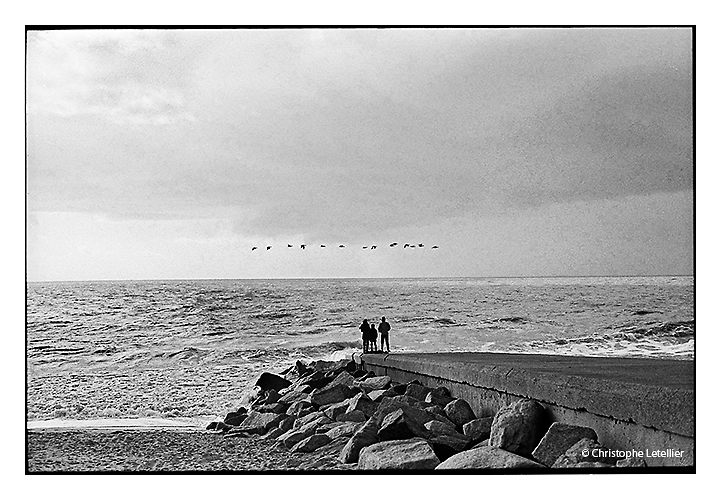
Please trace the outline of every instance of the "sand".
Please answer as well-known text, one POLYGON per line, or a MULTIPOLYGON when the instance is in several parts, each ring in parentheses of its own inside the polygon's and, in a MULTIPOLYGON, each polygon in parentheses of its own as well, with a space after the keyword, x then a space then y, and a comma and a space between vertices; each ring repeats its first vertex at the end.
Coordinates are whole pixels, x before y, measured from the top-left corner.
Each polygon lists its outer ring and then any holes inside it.
POLYGON ((39 472, 147 471, 152 472, 175 471, 185 472, 202 471, 209 472, 322 470, 355 470, 355 465, 341 464, 337 459, 345 440, 337 440, 312 453, 292 453, 274 441, 253 437, 248 438, 228 437, 207 431, 135 429, 41 429, 27 431, 27 455, 26 472, 39 472))

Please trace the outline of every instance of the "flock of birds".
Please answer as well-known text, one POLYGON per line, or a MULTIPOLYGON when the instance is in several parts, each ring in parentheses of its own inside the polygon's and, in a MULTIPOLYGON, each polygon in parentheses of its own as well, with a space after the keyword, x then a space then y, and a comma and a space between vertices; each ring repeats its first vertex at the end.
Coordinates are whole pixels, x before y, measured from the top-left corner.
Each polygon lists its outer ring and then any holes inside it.
MULTIPOLYGON (((426 246, 422 243, 414 244, 406 243, 403 246, 403 248, 423 248, 426 246)), ((371 245, 369 246, 363 246, 362 249, 367 249, 374 250, 378 248, 377 245, 371 245)), ((395 242, 388 245, 391 247, 395 247, 399 245, 399 243, 395 242)), ((305 250, 307 246, 306 244, 299 244, 301 249, 305 250)), ((260 248, 256 246, 251 247, 251 252, 259 249, 260 248)), ((266 252, 272 249, 272 245, 266 246, 266 252)), ((432 245, 431 249, 435 249, 440 248, 436 245, 432 245)), ((322 248, 326 248, 326 244, 320 244, 319 247, 322 248)), ((295 245, 291 244, 287 244, 287 248, 291 248, 295 245)), ((345 248, 345 245, 341 244, 337 248, 345 248)))

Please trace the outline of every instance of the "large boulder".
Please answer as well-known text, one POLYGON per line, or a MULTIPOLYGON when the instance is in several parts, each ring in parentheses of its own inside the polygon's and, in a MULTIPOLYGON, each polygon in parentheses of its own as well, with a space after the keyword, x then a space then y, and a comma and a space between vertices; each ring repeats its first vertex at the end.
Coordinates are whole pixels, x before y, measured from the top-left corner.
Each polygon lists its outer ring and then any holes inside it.
POLYGON ((420 401, 424 401, 428 393, 430 393, 431 389, 419 384, 408 384, 404 394, 408 396, 412 397, 420 401))
POLYGON ((454 399, 451 395, 449 390, 444 387, 438 387, 431 390, 426 394, 425 399, 426 402, 439 405, 444 407, 454 399))
POLYGON ((444 422, 437 420, 432 420, 425 423, 424 427, 434 435, 453 434, 457 433, 455 425, 444 422))
MULTIPOLYGON (((403 395, 404 396, 388 397, 383 399, 372 417, 380 424, 386 415, 400 408, 404 407, 406 408, 411 407, 420 410, 422 410, 427 407, 433 406, 428 403, 424 403, 410 397, 403 395)), ((423 419, 423 422, 435 419, 430 412, 423 412, 427 414, 423 419)))
POLYGON ((341 402, 353 396, 353 391, 348 386, 342 385, 338 385, 318 390, 311 393, 310 402, 314 405, 320 407, 327 405, 341 402))
POLYGON ((358 422, 344 422, 340 424, 327 431, 325 434, 329 436, 332 440, 341 437, 350 437, 354 435, 360 428, 362 424, 358 422))
POLYGON ((268 440, 272 440, 277 438, 286 432, 279 428, 273 428, 266 433, 266 434, 261 437, 261 439, 268 440))
POLYGON ((314 421, 307 424, 299 428, 294 428, 286 432, 276 439, 288 448, 291 448, 301 441, 314 434, 320 425, 319 423, 314 421))
POLYGON ((347 412, 338 416, 336 419, 337 422, 349 422, 364 423, 368 419, 362 411, 358 410, 347 412))
POLYGON ((448 433, 431 436, 428 440, 432 445, 441 445, 446 446, 455 452, 459 452, 466 449, 470 445, 470 440, 465 436, 457 432, 451 432, 453 433, 448 433))
POLYGON ((321 411, 332 420, 336 420, 338 416, 345 413, 348 409, 351 399, 347 399, 338 403, 327 405, 321 408, 321 411))
POLYGON ((260 405, 254 408, 255 411, 265 413, 276 413, 280 414, 285 413, 289 406, 290 405, 286 403, 277 402, 269 404, 268 403, 260 405))
POLYGON ((290 381, 284 378, 274 374, 265 372, 260 375, 254 386, 259 387, 261 391, 268 391, 272 389, 276 391, 279 391, 291 385, 290 381))
POLYGON ((299 428, 311 422, 317 421, 319 425, 332 422, 332 420, 326 416, 323 412, 318 411, 309 414, 302 417, 298 417, 294 423, 294 428, 299 428))
POLYGON ((528 458, 538 444, 546 429, 545 422, 545 410, 538 402, 527 399, 522 399, 500 409, 493 419, 489 441, 490 446, 494 446, 528 458))
POLYGON ((550 427, 532 453, 532 457, 537 461, 549 467, 553 465, 559 456, 563 455, 568 449, 582 439, 587 438, 593 441, 597 441, 597 435, 593 428, 571 425, 555 422, 550 427))
POLYGON ((599 462, 611 465, 615 465, 618 458, 612 456, 611 451, 601 445, 593 439, 583 438, 568 449, 565 453, 559 456, 551 467, 558 468, 572 468, 583 462, 599 462))
POLYGON ((424 439, 417 439, 387 441, 369 445, 360 452, 358 463, 358 469, 368 470, 433 469, 440 463, 430 446, 424 439))
POLYGON ((462 428, 463 425, 477 418, 473 410, 470 406, 468 402, 462 399, 455 399, 448 403, 444 408, 444 412, 448 417, 458 428, 462 428))
POLYGON ((430 436, 431 432, 426 429, 424 424, 432 420, 432 416, 426 412, 406 405, 404 405, 388 414, 384 417, 379 428, 378 435, 379 441, 408 439, 416 436, 426 438, 430 436))
POLYGON ((310 395, 297 388, 296 389, 288 392, 282 395, 278 402, 292 405, 293 403, 300 402, 305 402, 310 403, 310 395))
POLYGON ((248 413, 247 418, 237 427, 238 431, 253 434, 265 434, 270 429, 277 426, 286 416, 284 415, 273 413, 264 413, 253 411, 248 413))
POLYGON ((493 417, 486 417, 472 420, 463 425, 463 434, 465 435, 474 442, 480 442, 489 438, 493 417))
POLYGON ((378 408, 379 404, 373 401, 367 396, 361 392, 352 397, 347 408, 347 413, 352 412, 358 410, 362 412, 366 417, 372 416, 378 408))
POLYGON ((247 417, 247 413, 231 412, 226 415, 223 422, 228 425, 237 426, 241 424, 247 417))
POLYGON ((437 470, 468 469, 506 469, 529 468, 540 468, 544 467, 543 465, 502 449, 490 446, 483 446, 455 454, 436 467, 437 470))
POLYGON ((266 394, 264 403, 267 404, 272 404, 278 402, 281 396, 275 389, 270 389, 266 394))
POLYGON ((355 379, 351 374, 344 370, 343 369, 327 386, 344 385, 348 386, 352 385, 355 379))
POLYGON ((353 383, 367 392, 389 388, 391 383, 391 378, 388 376, 380 376, 378 377, 369 377, 361 381, 357 380, 353 383))
POLYGON ((327 444, 331 441, 331 438, 325 434, 313 434, 299 442, 291 448, 291 452, 311 452, 327 444))
POLYGON ((368 392, 368 396, 372 401, 377 402, 381 400, 386 397, 393 397, 398 395, 392 388, 390 389, 384 389, 376 390, 368 392))
POLYGON ((304 409, 309 409, 313 408, 312 404, 308 401, 304 400, 300 400, 295 402, 290 405, 286 411, 288 415, 298 416, 304 409))
POLYGON ((296 417, 291 415, 287 415, 278 425, 278 427, 282 432, 286 432, 291 429, 292 429, 296 419, 296 417))
POLYGON ((378 428, 374 419, 369 419, 350 439, 346 444, 342 450, 339 458, 342 463, 354 463, 358 462, 360 452, 364 448, 374 443, 378 442, 378 428))

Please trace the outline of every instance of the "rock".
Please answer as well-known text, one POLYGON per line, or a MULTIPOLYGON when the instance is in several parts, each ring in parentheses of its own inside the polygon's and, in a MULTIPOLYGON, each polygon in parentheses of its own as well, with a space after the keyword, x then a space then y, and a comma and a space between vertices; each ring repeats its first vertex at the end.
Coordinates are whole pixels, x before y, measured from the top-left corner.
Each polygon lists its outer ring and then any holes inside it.
POLYGON ((489 439, 486 439, 477 444, 472 447, 475 448, 486 446, 489 446, 489 439))
MULTIPOLYGON (((403 395, 404 396, 387 397, 382 400, 372 417, 380 424, 387 414, 400 408, 405 407, 413 408, 421 411, 430 404, 419 401, 413 398, 403 395)), ((436 419, 430 412, 422 412, 426 414, 422 420, 424 422, 436 419)))
POLYGON ((474 442, 479 442, 487 439, 490 437, 490 433, 493 417, 483 417, 485 418, 475 419, 470 421, 463 425, 463 433, 474 442))
POLYGON ((287 417, 282 420, 281 421, 278 426, 278 427, 281 431, 286 432, 291 429, 293 428, 294 423, 296 419, 296 417, 291 415, 288 415, 287 417))
POLYGON ((389 388, 391 381, 390 376, 380 376, 378 377, 369 377, 364 380, 360 381, 357 380, 353 383, 367 392, 389 388))
POLYGON ((491 446, 483 446, 458 453, 449 458, 436 467, 437 470, 468 469, 506 469, 529 468, 540 468, 544 467, 543 465, 505 450, 491 446))
POLYGON ((276 402, 271 404, 266 403, 259 406, 255 408, 255 411, 263 413, 275 413, 280 414, 285 413, 289 406, 287 403, 276 402))
POLYGON ((338 403, 331 404, 321 408, 321 411, 332 420, 336 420, 339 415, 346 413, 347 410, 352 399, 347 399, 338 403))
POLYGON ((260 375, 258 380, 256 381, 255 386, 259 387, 263 391, 268 391, 272 389, 278 391, 291 385, 291 382, 284 378, 274 374, 265 372, 260 375))
POLYGON ((404 395, 408 384, 397 384, 392 382, 391 387, 387 390, 393 391, 394 395, 404 395))
POLYGON ((307 424, 299 428, 295 428, 288 431, 278 437, 277 440, 282 443, 288 448, 291 448, 311 435, 315 434, 315 432, 320 425, 319 423, 314 421, 307 424))
POLYGON ((618 458, 614 457, 610 457, 610 450, 602 446, 594 440, 587 438, 583 438, 568 449, 564 454, 559 456, 552 466, 555 468, 564 468, 573 467, 582 462, 602 462, 614 466, 618 458))
POLYGON ((587 438, 597 442, 597 436, 595 431, 591 428, 565 424, 554 422, 550 427, 532 453, 532 457, 537 461, 549 467, 553 465, 559 456, 563 455, 568 449, 583 438, 587 438))
POLYGON ((213 422, 211 422, 207 425, 206 430, 216 430, 217 426, 220 423, 216 421, 213 422))
POLYGON ((404 394, 408 396, 412 397, 420 401, 424 401, 428 393, 430 393, 431 389, 423 386, 419 384, 408 384, 404 394))
POLYGON ((352 422, 361 423, 366 422, 367 418, 363 412, 359 410, 356 410, 339 415, 336 419, 336 421, 341 422, 352 422))
POLYGON ((265 434, 269 429, 278 425, 285 416, 283 415, 272 413, 264 413, 253 411, 251 411, 243 422, 238 426, 238 430, 252 434, 265 434))
POLYGON ((470 445, 470 439, 463 435, 457 432, 450 433, 431 436, 428 440, 432 445, 441 445, 446 446, 455 452, 459 452, 465 449, 470 445))
POLYGON ((309 423, 317 421, 319 426, 333 421, 322 412, 318 411, 309 414, 302 417, 297 417, 293 425, 294 428, 300 428, 309 423))
POLYGON ((366 417, 372 416, 378 408, 379 404, 374 402, 367 396, 361 392, 352 397, 349 404, 346 412, 349 413, 358 410, 362 412, 366 417))
POLYGON ((393 389, 379 389, 381 390, 369 391, 368 396, 372 401, 377 402, 385 397, 392 397, 397 395, 393 389))
POLYGON ((443 387, 438 387, 429 391, 426 395, 424 400, 429 403, 436 404, 444 407, 454 399, 450 394, 450 392, 447 388, 443 387))
POLYGON ((440 462, 429 445, 424 439, 417 439, 387 441, 369 445, 360 452, 358 463, 358 469, 367 470, 426 469, 434 469, 440 462))
POLYGON ((433 405, 422 409, 426 412, 430 414, 432 418, 455 428, 457 426, 452 421, 448 419, 445 413, 441 407, 436 405, 433 405))
POLYGON ((328 386, 343 385, 350 386, 355 382, 355 378, 351 374, 346 371, 341 371, 329 384, 328 386))
POLYGON ((223 422, 228 425, 237 426, 241 424, 246 418, 248 414, 243 414, 236 412, 231 412, 226 415, 223 422))
POLYGON ((616 461, 616 467, 647 467, 646 461, 642 458, 636 457, 631 458, 623 459, 616 461))
POLYGON ((280 394, 274 389, 270 389, 267 393, 265 399, 265 404, 272 404, 277 402, 280 398, 280 394))
POLYGON ((312 389, 318 389, 327 388, 334 379, 334 377, 322 377, 317 379, 311 380, 302 385, 307 386, 312 389))
POLYGON ((340 425, 338 425, 326 432, 325 434, 333 440, 342 437, 349 437, 355 434, 360 428, 362 424, 358 422, 345 422, 340 425))
POLYGON ((351 437, 342 450, 339 458, 342 463, 358 463, 359 455, 362 449, 374 443, 378 442, 378 435, 377 437, 378 428, 374 419, 369 419, 366 423, 362 425, 358 431, 351 437))
POLYGON ((453 423, 460 428, 465 424, 476 418, 475 414, 469 404, 464 399, 455 399, 444 407, 444 412, 453 423))
POLYGON ((237 428, 236 426, 232 426, 227 424, 223 422, 217 422, 216 425, 215 430, 217 431, 224 432, 228 432, 232 430, 236 430, 237 428))
POLYGON ((279 428, 274 428, 270 430, 264 435, 263 435, 261 439, 275 439, 282 435, 286 431, 284 431, 279 428))
POLYGON ((424 424, 430 420, 430 415, 423 411, 408 406, 404 406, 385 416, 379 428, 378 437, 380 441, 408 439, 414 437, 430 437, 431 433, 425 428, 424 424))
POLYGON ((291 404, 286 411, 287 414, 297 416, 304 409, 313 408, 312 404, 308 401, 303 400, 297 401, 291 404))
POLYGON ((311 452, 327 444, 332 440, 325 434, 313 434, 299 442, 291 448, 291 452, 311 452))
POLYGON ((450 434, 457 433, 455 425, 446 423, 438 420, 432 420, 425 423, 424 427, 434 435, 450 434))
POLYGON ((324 389, 320 389, 311 393, 310 402, 314 405, 319 407, 335 403, 341 402, 349 398, 353 395, 349 387, 342 385, 338 385, 330 387, 324 389))
POLYGON ((538 444, 546 429, 545 424, 545 410, 538 402, 527 399, 523 399, 500 409, 493 419, 490 435, 490 446, 494 446, 529 458, 532 452, 538 444))
POLYGON ((310 403, 310 398, 308 394, 301 391, 300 388, 296 388, 296 389, 281 396, 278 402, 292 405, 293 403, 300 402, 304 401, 310 403))

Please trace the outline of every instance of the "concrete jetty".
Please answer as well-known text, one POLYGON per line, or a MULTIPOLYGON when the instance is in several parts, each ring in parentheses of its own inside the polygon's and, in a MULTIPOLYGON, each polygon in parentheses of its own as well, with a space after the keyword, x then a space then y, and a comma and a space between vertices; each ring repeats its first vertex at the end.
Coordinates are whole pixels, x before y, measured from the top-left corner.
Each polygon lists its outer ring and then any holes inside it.
POLYGON ((479 417, 494 415, 501 407, 519 399, 527 398, 537 400, 547 408, 550 420, 594 428, 603 446, 613 450, 623 450, 641 453, 649 466, 694 466, 695 434, 695 365, 693 361, 657 359, 616 358, 494 353, 465 353, 428 353, 364 354, 362 358, 366 369, 402 383, 417 380, 429 387, 446 386, 455 397, 466 399, 479 417))

